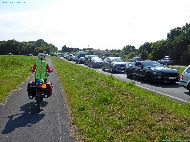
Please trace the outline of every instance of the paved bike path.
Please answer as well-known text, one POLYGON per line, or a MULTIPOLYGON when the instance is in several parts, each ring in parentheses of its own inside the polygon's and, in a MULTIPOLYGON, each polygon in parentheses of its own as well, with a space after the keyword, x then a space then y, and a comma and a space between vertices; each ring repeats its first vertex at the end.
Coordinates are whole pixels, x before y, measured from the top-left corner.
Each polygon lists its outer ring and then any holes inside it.
MULTIPOLYGON (((55 73, 54 72, 47 78, 52 81, 53 85, 53 95, 49 98, 43 100, 42 107, 43 111, 37 114, 35 100, 29 100, 27 94, 27 89, 26 91, 28 81, 21 85, 19 90, 13 92, 9 97, 5 105, 0 105, 0 142, 39 142, 37 141, 44 142, 72 142, 76 141, 72 135, 70 129, 71 129, 69 119, 69 115, 67 106, 65 102, 61 86, 59 82, 55 73)), ((33 80, 33 75, 32 77, 28 80, 33 80)), ((51 67, 51 61, 49 60, 51 67)))

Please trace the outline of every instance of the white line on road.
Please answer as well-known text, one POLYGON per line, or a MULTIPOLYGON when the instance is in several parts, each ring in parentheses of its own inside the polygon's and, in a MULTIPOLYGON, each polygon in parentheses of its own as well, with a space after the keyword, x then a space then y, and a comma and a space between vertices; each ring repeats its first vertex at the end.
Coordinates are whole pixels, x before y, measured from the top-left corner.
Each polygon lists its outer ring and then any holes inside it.
POLYGON ((177 97, 169 95, 165 93, 161 92, 151 89, 148 88, 137 84, 135 85, 149 91, 154 92, 161 95, 166 96, 179 101, 187 103, 187 101, 177 97))

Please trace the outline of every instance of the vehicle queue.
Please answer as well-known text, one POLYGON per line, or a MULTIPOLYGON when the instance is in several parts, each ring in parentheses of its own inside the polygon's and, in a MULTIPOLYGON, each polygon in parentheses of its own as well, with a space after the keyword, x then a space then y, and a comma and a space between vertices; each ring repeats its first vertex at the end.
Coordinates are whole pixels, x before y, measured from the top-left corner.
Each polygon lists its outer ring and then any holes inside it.
POLYGON ((73 61, 73 62, 83 64, 91 68, 102 69, 102 71, 106 72, 115 73, 125 73, 127 78, 132 79, 140 79, 147 82, 154 83, 164 84, 169 83, 173 84, 178 83, 185 88, 190 91, 190 65, 185 69, 181 75, 178 72, 178 70, 169 67, 168 65, 173 65, 173 60, 167 56, 166 56, 161 60, 156 61, 146 60, 142 60, 142 58, 138 57, 134 57, 129 61, 131 62, 126 62, 120 57, 112 57, 114 56, 102 57, 102 58, 97 55, 91 54, 90 55, 86 52, 78 52, 75 54, 66 54, 63 56, 66 60, 73 61))

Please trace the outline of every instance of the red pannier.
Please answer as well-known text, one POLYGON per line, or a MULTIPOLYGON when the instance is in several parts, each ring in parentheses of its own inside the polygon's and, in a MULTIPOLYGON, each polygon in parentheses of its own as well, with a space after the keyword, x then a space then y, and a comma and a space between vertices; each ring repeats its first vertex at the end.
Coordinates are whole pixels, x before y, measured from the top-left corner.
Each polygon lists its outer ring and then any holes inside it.
POLYGON ((35 97, 36 91, 35 85, 36 87, 35 82, 32 82, 32 81, 28 83, 27 88, 28 96, 30 99, 34 99, 32 98, 35 97))
MULTIPOLYGON (((34 82, 29 82, 27 86, 28 97, 31 99, 33 99, 35 97, 36 91, 36 83, 34 82)), ((51 96, 52 94, 52 87, 53 87, 51 82, 49 81, 50 82, 46 83, 46 88, 42 88, 41 91, 43 95, 44 98, 47 98, 51 96)))
POLYGON ((49 81, 46 85, 45 96, 46 94, 49 98, 52 94, 52 83, 49 81))

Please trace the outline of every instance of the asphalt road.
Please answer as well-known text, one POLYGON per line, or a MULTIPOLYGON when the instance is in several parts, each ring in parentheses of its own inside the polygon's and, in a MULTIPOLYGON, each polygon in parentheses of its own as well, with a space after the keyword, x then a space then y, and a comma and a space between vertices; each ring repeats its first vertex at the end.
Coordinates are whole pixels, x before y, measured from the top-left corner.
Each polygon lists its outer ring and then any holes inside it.
MULTIPOLYGON (((21 85, 19 90, 13 92, 10 96, 7 101, 4 105, 0 104, 0 142, 58 142, 72 142, 76 141, 71 132, 70 118, 67 105, 66 105, 61 86, 57 78, 55 73, 51 73, 48 80, 51 80, 54 86, 53 89, 53 95, 49 98, 43 100, 42 107, 43 111, 39 113, 36 111, 36 107, 35 100, 29 100, 27 94, 27 89, 26 91, 28 81, 21 85)), ((29 80, 33 80, 32 76, 29 80)))
MULTIPOLYGON (((156 93, 157 94, 169 97, 176 100, 181 102, 185 102, 185 103, 189 101, 190 99, 190 92, 186 89, 180 85, 178 81, 176 84, 151 84, 147 82, 141 80, 135 79, 128 79, 124 73, 117 73, 111 74, 111 73, 107 71, 103 71, 100 69, 94 69, 97 71, 106 75, 112 75, 112 76, 125 82, 127 82, 131 81, 135 83, 138 86, 142 88, 156 93)), ((86 65, 80 64, 82 66, 87 67, 86 65)), ((71 61, 70 61, 68 62, 75 63, 71 61)), ((63 59, 62 56, 61 58, 63 59)), ((92 67, 91 69, 93 69, 92 67)))

